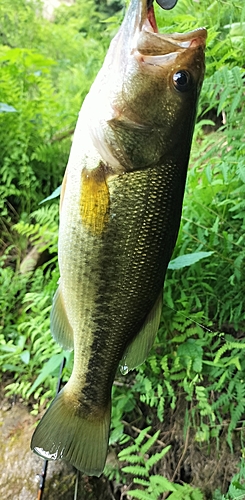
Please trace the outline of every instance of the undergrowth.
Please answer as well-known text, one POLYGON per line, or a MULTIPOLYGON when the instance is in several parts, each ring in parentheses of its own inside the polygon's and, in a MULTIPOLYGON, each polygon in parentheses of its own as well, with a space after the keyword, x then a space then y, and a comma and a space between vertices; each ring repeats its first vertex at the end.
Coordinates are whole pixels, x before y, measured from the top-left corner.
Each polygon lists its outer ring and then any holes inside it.
POLYGON ((172 500, 203 500, 203 496, 200 490, 187 484, 174 484, 166 478, 159 474, 154 473, 154 469, 166 455, 170 449, 170 445, 162 448, 161 451, 151 454, 151 448, 156 442, 160 432, 159 430, 152 436, 148 434, 151 428, 149 427, 142 430, 138 437, 134 439, 134 444, 128 446, 121 451, 118 456, 119 460, 127 463, 128 465, 122 467, 122 472, 133 476, 133 484, 141 486, 141 490, 137 487, 132 489, 127 489, 127 496, 134 499, 147 500, 158 500, 160 495, 170 493, 168 498, 172 500))

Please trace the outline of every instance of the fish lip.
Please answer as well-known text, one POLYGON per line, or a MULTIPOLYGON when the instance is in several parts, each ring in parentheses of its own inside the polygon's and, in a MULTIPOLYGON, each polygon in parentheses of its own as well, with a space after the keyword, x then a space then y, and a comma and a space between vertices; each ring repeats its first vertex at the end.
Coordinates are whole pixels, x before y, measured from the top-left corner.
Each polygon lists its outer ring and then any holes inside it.
POLYGON ((154 49, 149 55, 149 49, 145 50, 139 45, 140 39, 138 37, 138 42, 136 46, 134 51, 134 55, 138 58, 143 57, 145 62, 150 64, 154 63, 154 59, 159 64, 166 62, 189 49, 195 49, 200 47, 204 49, 205 47, 207 32, 205 28, 200 28, 190 32, 182 34, 178 33, 168 34, 161 34, 146 30, 151 37, 154 43, 153 37, 157 36, 159 41, 161 44, 161 51, 159 54, 159 49, 154 55, 154 49))
POLYGON ((143 62, 155 65, 154 64, 154 58, 158 66, 175 58, 177 54, 190 48, 205 47, 207 32, 205 28, 201 28, 182 34, 181 33, 165 34, 159 33, 155 16, 153 2, 149 2, 148 0, 140 0, 141 6, 139 23, 137 32, 134 38, 134 46, 132 52, 138 60, 144 58, 143 62), (159 49, 155 55, 154 53, 154 48, 149 56, 149 50, 144 50, 140 45, 140 38, 144 33, 145 31, 148 36, 152 38, 152 45, 154 46, 157 37, 162 46, 162 53, 159 53, 159 49))

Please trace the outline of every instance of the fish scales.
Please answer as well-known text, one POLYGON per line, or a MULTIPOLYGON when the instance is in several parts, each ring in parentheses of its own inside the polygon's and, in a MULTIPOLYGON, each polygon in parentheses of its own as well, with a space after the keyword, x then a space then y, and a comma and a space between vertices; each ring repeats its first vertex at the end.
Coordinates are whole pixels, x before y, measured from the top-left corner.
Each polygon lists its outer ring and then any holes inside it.
MULTIPOLYGON (((104 365, 114 379, 115 373, 127 345, 139 331, 144 321, 146 314, 153 306, 162 287, 166 265, 169 259, 168 252, 164 251, 166 243, 172 245, 172 240, 176 239, 176 234, 171 231, 171 206, 176 201, 171 190, 171 176, 167 177, 170 172, 166 167, 162 169, 162 180, 157 168, 131 174, 129 180, 127 175, 113 181, 110 199, 112 216, 107 228, 100 241, 98 237, 100 269, 97 281, 98 287, 96 294, 95 311, 91 311, 92 316, 97 318, 93 338, 92 353, 88 367, 87 377, 90 381, 91 398, 95 403, 97 399, 94 393, 98 391, 96 385, 97 375, 94 371, 94 366, 98 366, 99 371, 104 365), (132 185, 132 174, 135 178, 132 185), (159 181, 162 186, 159 191, 159 181), (125 227, 125 220, 129 221, 125 227), (117 300, 120 293, 120 302, 117 300), (119 196, 122 191, 124 196, 119 196), (172 198, 172 203, 167 202, 172 198), (112 279, 117 275, 117 280, 112 279), (165 206, 169 208, 164 211, 165 206), (114 213, 119 215, 113 217, 114 213)), ((100 376, 102 384, 99 391, 99 398, 103 392, 103 383, 107 394, 108 386, 106 378, 100 376)))
MULTIPOLYGON (((108 403, 108 378, 102 375, 103 368, 114 379, 116 369, 127 345, 138 332, 145 318, 145 312, 151 309, 163 284, 165 270, 170 256, 164 250, 172 247, 176 234, 172 232, 171 213, 176 214, 176 201, 181 206, 181 195, 175 200, 172 191, 176 184, 172 182, 173 172, 176 176, 176 170, 167 165, 162 168, 162 175, 159 175, 159 168, 127 174, 109 182, 111 216, 108 226, 101 236, 86 235, 86 240, 78 239, 78 230, 73 234, 75 224, 67 235, 70 252, 76 254, 76 248, 82 248, 84 262, 78 270, 78 262, 74 259, 72 264, 69 260, 69 273, 78 275, 74 281, 73 291, 69 290, 70 301, 74 304, 78 303, 74 295, 81 293, 81 310, 73 312, 80 328, 77 336, 86 325, 91 324, 93 341, 89 363, 85 370, 86 377, 85 385, 89 379, 90 398, 94 406, 100 405, 104 391, 108 403), (87 303, 83 303, 83 297, 91 296, 90 284, 93 286, 94 303, 89 309, 87 303), (97 387, 98 371, 101 382, 99 392, 97 387), (81 283, 89 287, 81 292, 81 283), (94 259, 94 252, 99 256, 94 259), (112 278, 117 275, 117 281, 112 278), (120 293, 120 302, 117 301, 120 293), (90 274, 86 275, 89 268, 90 274), (98 397, 94 396, 97 391, 98 397)), ((84 347, 84 338, 78 351, 80 355, 86 352, 88 346, 84 347)), ((72 305, 67 303, 67 311, 71 310, 72 305)))
POLYGON ((54 298, 51 316, 51 330, 54 337, 65 349, 74 349, 74 365, 70 379, 49 407, 33 435, 31 446, 40 456, 49 459, 65 459, 86 474, 99 476, 103 470, 107 453, 111 408, 111 389, 118 365, 129 371, 143 362, 152 346, 160 321, 163 285, 166 271, 178 234, 187 169, 197 103, 204 72, 204 50, 206 35, 205 28, 186 34, 162 35, 158 33, 152 3, 145 0, 132 0, 121 28, 111 44, 103 66, 82 106, 74 136, 70 157, 62 186, 58 251, 60 272, 59 286, 54 298))

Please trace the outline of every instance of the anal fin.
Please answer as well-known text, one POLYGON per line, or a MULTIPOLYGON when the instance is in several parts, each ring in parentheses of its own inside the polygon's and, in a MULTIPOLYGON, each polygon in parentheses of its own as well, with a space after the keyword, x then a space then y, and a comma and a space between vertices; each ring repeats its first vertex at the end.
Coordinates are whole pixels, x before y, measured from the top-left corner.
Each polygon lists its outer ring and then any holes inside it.
POLYGON ((137 335, 134 339, 129 345, 121 361, 120 365, 122 373, 127 373, 127 371, 132 370, 136 367, 143 363, 148 355, 151 348, 153 344, 159 327, 161 315, 162 307, 162 290, 149 314, 147 316, 143 325, 141 329, 137 335))

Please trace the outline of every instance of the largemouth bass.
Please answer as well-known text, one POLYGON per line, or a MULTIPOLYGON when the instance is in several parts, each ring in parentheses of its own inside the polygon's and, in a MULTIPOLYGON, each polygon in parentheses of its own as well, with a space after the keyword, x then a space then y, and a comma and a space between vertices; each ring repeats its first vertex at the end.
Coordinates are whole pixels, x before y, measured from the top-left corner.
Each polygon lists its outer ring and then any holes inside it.
POLYGON ((54 299, 51 317, 51 330, 54 337, 65 349, 74 349, 74 367, 69 381, 51 404, 34 433, 31 445, 35 452, 47 459, 64 459, 86 474, 99 476, 103 470, 107 453, 111 408, 111 388, 120 362, 129 371, 144 361, 153 343, 159 325, 162 303, 162 291, 165 274, 177 237, 180 221, 185 182, 198 98, 204 74, 204 53, 206 30, 201 29, 185 34, 162 35, 158 33, 152 2, 145 0, 132 0, 119 31, 111 43, 104 64, 82 106, 74 136, 70 157, 62 186, 58 251, 59 255, 60 283, 54 299))

